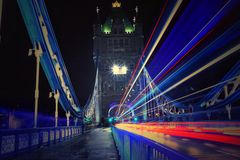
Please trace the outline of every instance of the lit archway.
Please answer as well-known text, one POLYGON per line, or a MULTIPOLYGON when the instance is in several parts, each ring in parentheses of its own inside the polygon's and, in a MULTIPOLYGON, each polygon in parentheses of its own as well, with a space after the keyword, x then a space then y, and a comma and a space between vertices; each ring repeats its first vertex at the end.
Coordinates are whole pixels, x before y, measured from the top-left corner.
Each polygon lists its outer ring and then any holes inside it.
MULTIPOLYGON (((111 115, 110 115, 112 110, 118 107, 120 105, 118 104, 113 104, 115 105, 111 105, 108 111, 108 117, 111 117, 111 115)), ((122 106, 124 110, 126 107, 127 111, 130 107, 129 105, 123 104, 122 106)), ((134 116, 134 111, 132 110, 131 109, 132 117, 134 116)))

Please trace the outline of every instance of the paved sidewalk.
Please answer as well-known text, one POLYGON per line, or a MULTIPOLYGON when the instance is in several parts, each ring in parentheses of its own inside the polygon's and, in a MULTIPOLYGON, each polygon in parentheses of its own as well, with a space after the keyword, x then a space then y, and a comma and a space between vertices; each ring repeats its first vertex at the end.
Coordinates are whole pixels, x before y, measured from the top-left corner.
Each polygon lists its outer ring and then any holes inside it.
POLYGON ((10 159, 13 160, 118 160, 119 158, 112 136, 110 128, 97 128, 89 131, 83 135, 77 137, 65 142, 61 142, 57 144, 47 147, 47 146, 36 150, 29 153, 24 153, 13 158, 10 159))

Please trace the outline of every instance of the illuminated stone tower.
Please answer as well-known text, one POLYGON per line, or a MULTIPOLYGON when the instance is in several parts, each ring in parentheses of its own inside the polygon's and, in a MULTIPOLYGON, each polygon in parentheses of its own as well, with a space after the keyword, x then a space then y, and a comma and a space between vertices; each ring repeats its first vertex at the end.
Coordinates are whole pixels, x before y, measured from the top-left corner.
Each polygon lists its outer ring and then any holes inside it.
MULTIPOLYGON (((116 1, 117 2, 112 3, 112 7, 111 12, 102 24, 99 18, 96 24, 94 24, 94 34, 93 39, 94 43, 93 54, 95 63, 98 68, 98 101, 99 107, 97 110, 100 112, 95 114, 101 117, 107 117, 108 111, 110 106, 115 104, 119 104, 121 98, 135 66, 138 61, 142 51, 143 47, 143 42, 142 25, 138 21, 137 15, 138 11, 136 6, 136 15, 131 22, 128 17, 124 11, 120 2, 116 1)), ((131 94, 137 94, 139 91, 139 83, 137 83, 131 92, 131 94)), ((97 14, 99 14, 99 9, 97 6, 97 14)))

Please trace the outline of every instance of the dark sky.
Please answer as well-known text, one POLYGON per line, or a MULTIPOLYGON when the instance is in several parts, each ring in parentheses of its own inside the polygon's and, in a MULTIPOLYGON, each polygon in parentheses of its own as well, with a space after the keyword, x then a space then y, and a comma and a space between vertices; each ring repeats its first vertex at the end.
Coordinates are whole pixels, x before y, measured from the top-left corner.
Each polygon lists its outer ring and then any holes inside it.
MULTIPOLYGON (((54 30, 57 40, 76 94, 78 97, 81 105, 83 106, 91 93, 93 88, 95 72, 92 57, 92 39, 93 31, 92 26, 96 19, 96 6, 98 5, 100 9, 101 19, 103 21, 110 11, 111 7, 111 0, 91 0, 87 1, 73 0, 69 1, 65 0, 45 0, 48 11, 54 30)), ((4 0, 3 9, 2 27, 1 30, 2 38, 0 46, 0 107, 7 107, 11 109, 33 111, 34 107, 35 71, 35 57, 27 57, 28 51, 31 46, 27 31, 20 13, 16 0, 4 0)), ((131 21, 133 17, 135 5, 139 6, 140 17, 143 24, 145 40, 147 39, 155 23, 160 11, 162 1, 158 0, 121 0, 123 7, 128 14, 131 21)), ((40 93, 39 110, 43 113, 54 113, 54 100, 48 98, 50 87, 42 70, 41 69, 40 78, 40 93)))

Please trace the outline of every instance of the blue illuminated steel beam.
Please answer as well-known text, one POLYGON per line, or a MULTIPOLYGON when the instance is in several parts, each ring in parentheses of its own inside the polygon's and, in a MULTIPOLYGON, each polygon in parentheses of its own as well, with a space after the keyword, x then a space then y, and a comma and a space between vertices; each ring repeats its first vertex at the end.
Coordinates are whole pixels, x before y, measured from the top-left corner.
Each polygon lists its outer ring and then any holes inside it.
POLYGON ((52 90, 59 90, 60 94, 60 100, 61 105, 65 111, 70 111, 72 115, 79 117, 83 116, 82 115, 82 111, 76 95, 73 88, 65 65, 54 33, 47 11, 44 0, 18 0, 18 4, 20 8, 22 16, 24 20, 29 35, 34 48, 38 43, 42 49, 43 53, 40 60, 41 64, 52 90))
POLYGON ((200 101, 199 106, 208 108, 213 109, 223 106, 228 105, 238 100, 239 100, 240 94, 239 84, 240 82, 240 59, 231 69, 222 79, 221 82, 225 81, 228 79, 230 79, 236 77, 235 80, 235 84, 232 82, 224 83, 214 88, 200 101), (223 92, 225 97, 220 98, 220 96, 223 92), (228 88, 228 85, 230 85, 232 86, 228 88))

